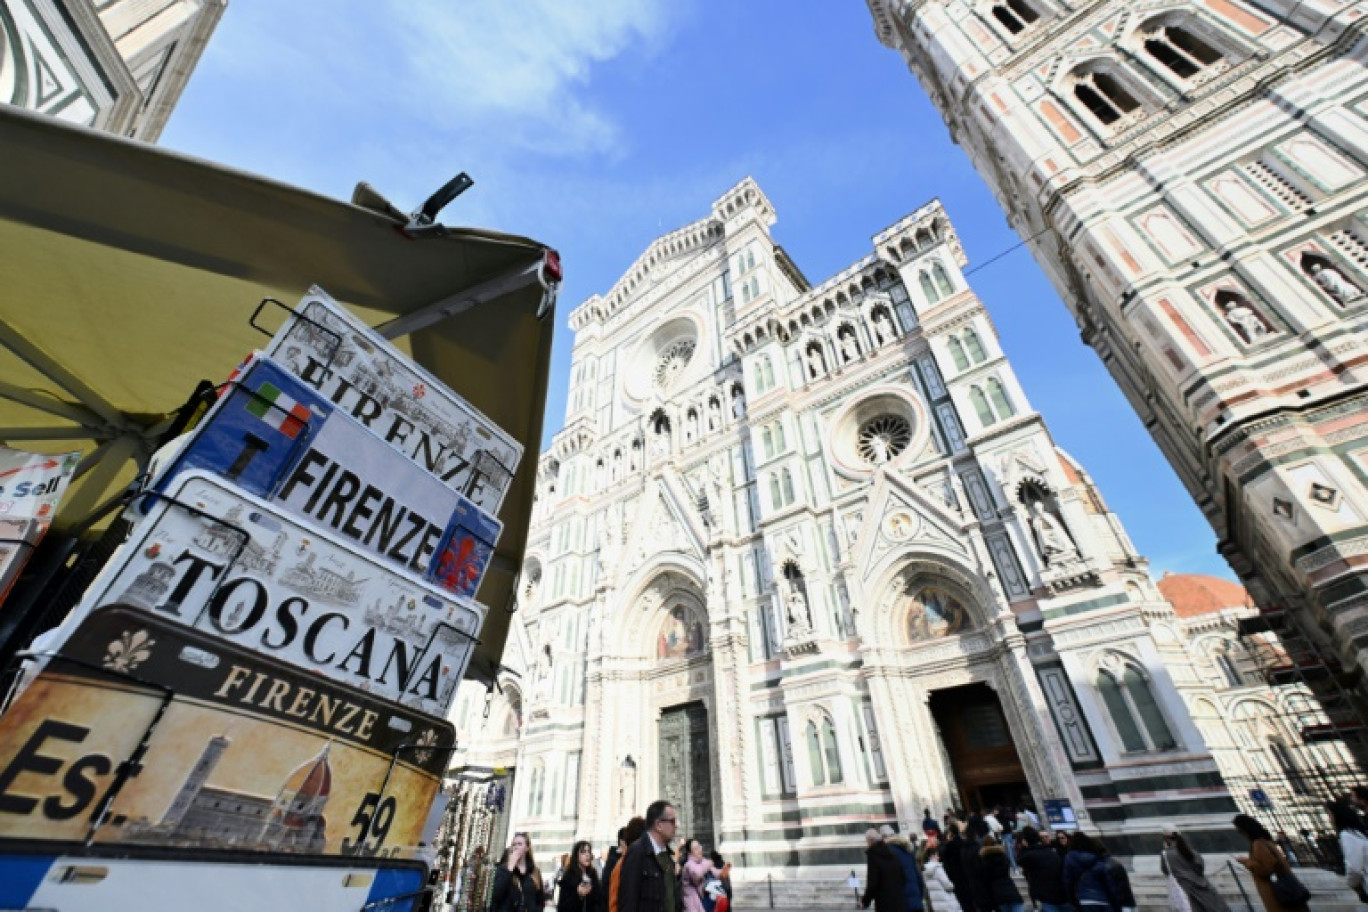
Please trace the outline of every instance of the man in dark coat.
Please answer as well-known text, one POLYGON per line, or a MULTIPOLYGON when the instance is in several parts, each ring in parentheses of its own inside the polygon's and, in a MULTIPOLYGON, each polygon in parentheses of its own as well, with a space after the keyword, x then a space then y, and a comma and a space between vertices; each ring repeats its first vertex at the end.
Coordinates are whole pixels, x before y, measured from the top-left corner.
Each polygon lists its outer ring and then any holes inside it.
POLYGON ((1063 859, 1053 848, 1043 842, 1037 830, 1027 826, 1020 833, 1022 845, 1017 854, 1018 863, 1027 880, 1030 899, 1041 907, 1041 912, 1066 912, 1073 907, 1065 889, 1063 878, 1063 859))
POLYGON ((860 901, 862 908, 868 908, 872 902, 877 912, 908 912, 905 894, 905 881, 902 868, 889 846, 883 842, 878 830, 871 828, 866 831, 867 851, 867 887, 860 901))
POLYGON ((960 846, 963 874, 968 883, 972 903, 964 908, 964 912, 968 912, 972 909, 978 912, 997 912, 982 865, 981 852, 983 846, 979 830, 986 827, 981 816, 977 818, 977 826, 972 818, 960 846))
POLYGON ((946 836, 947 840, 940 853, 943 866, 954 887, 954 892, 963 912, 972 912, 975 908, 969 882, 964 870, 961 852, 963 840, 958 825, 952 824, 947 827, 946 836))
POLYGON ((646 815, 646 832, 628 850, 620 865, 618 901, 618 912, 682 912, 682 897, 674 859, 669 843, 674 837, 677 824, 676 807, 663 800, 658 800, 648 807, 646 815))

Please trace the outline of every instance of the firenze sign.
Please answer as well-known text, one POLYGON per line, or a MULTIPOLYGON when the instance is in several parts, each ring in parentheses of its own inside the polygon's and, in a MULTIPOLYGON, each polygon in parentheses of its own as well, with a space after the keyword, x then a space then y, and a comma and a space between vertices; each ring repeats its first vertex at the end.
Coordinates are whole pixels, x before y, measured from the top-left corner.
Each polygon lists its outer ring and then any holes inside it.
POLYGON ((145 610, 376 696, 437 717, 444 716, 457 685, 464 675, 483 617, 484 607, 388 568, 381 560, 303 522, 278 513, 262 501, 198 471, 180 474, 156 500, 108 568, 89 588, 66 628, 94 610, 107 605, 126 605, 145 610))
POLYGON ((316 287, 301 301, 289 324, 276 334, 265 352, 371 431, 403 452, 409 459, 491 515, 497 514, 523 453, 519 442, 412 362, 316 287))

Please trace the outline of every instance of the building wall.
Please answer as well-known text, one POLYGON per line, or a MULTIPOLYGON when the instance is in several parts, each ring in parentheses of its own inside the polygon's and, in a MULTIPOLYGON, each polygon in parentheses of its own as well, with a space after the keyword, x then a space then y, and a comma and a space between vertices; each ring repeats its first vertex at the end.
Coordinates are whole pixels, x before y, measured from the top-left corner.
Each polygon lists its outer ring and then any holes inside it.
POLYGON ((1364 335, 1368 257, 1364 169, 1368 162, 1368 78, 1361 3, 1330 0, 1216 0, 1130 3, 1047 0, 917 2, 869 0, 879 38, 904 58, 1076 317, 1085 341, 1096 350, 1219 535, 1221 550, 1260 604, 1299 611, 1309 632, 1327 628, 1346 662, 1368 663, 1368 598, 1361 570, 1368 513, 1364 335))
POLYGON ((222 0, 0 0, 0 101, 45 113, 63 120, 153 142, 160 135, 227 3, 222 0))
POLYGON ((1083 826, 1109 833, 1117 851, 1155 847, 1162 822, 1223 831, 1234 805, 1165 663, 1163 644, 1181 639, 1175 616, 1084 470, 1055 447, 998 346, 993 324, 960 273, 967 260, 940 204, 933 202, 875 237, 872 254, 813 288, 770 237, 775 212, 749 178, 718 200, 708 217, 655 241, 611 291, 582 303, 570 316, 575 335, 566 423, 539 464, 539 488, 511 658, 523 714, 516 748, 513 820, 543 852, 564 852, 578 835, 602 845, 662 791, 683 760, 660 754, 659 725, 673 707, 701 704, 707 716, 706 780, 711 787, 714 827, 705 837, 753 879, 777 870, 835 879, 862 857, 861 833, 870 824, 916 825, 923 809, 962 805, 933 710, 933 695, 980 682, 996 693, 1033 802, 1068 800, 1083 826), (1132 683, 1132 698, 1150 694, 1161 722, 1145 726, 1133 701, 1130 743, 1097 686, 1102 674, 1132 683))

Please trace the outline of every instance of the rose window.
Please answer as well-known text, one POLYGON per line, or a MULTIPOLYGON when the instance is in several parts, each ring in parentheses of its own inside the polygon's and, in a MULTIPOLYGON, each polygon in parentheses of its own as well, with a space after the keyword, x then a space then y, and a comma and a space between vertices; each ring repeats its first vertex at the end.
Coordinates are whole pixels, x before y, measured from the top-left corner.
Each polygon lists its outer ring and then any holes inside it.
POLYGON ((667 391, 672 387, 693 356, 695 349, 695 342, 691 339, 680 339, 667 346, 657 357, 653 378, 655 387, 662 391, 667 391))
POLYGON ((887 463, 905 450, 911 441, 912 431, 910 423, 904 417, 893 415, 879 415, 861 424, 858 431, 858 451, 861 459, 869 465, 878 466, 887 463))

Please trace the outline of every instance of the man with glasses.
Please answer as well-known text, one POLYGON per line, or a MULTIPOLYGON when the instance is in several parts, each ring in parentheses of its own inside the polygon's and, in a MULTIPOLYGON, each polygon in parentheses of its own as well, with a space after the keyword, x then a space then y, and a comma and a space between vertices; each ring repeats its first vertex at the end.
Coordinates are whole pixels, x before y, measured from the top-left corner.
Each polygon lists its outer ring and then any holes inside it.
POLYGON ((677 817, 676 808, 667 801, 657 799, 646 810, 646 832, 628 850, 622 862, 618 900, 618 912, 678 912, 682 909, 681 894, 670 843, 675 836, 677 817))

